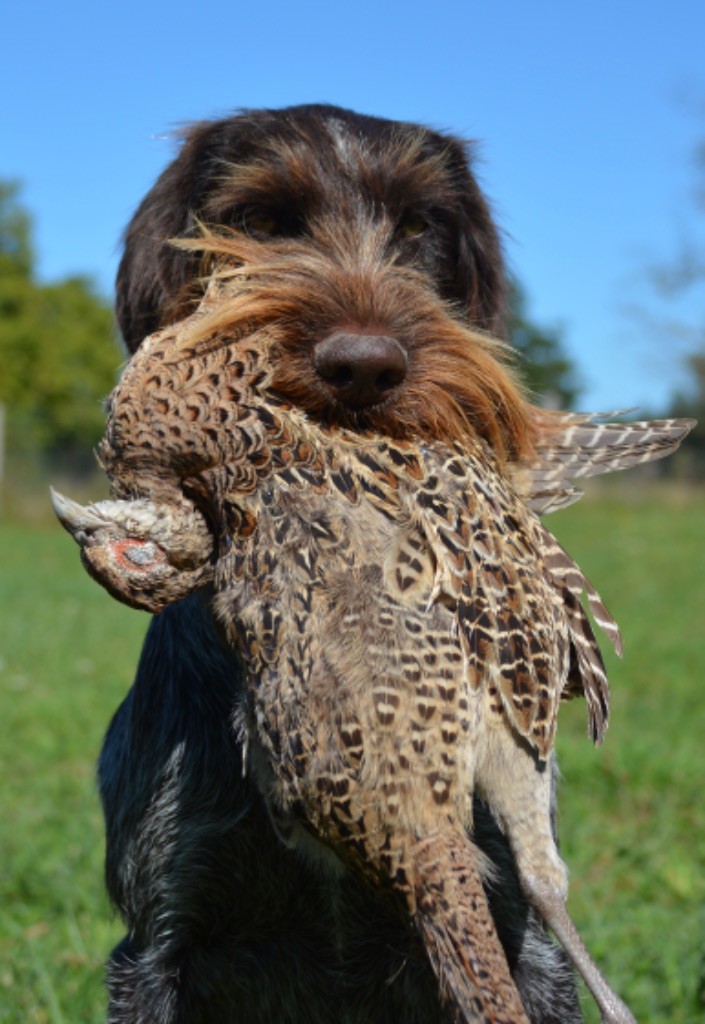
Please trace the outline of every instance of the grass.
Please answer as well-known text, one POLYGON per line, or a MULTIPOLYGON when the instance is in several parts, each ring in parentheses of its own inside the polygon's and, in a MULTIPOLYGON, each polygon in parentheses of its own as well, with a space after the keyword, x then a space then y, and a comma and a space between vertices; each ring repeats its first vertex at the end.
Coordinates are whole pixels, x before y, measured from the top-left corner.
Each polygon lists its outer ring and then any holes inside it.
MULTIPOLYGON (((562 707, 558 743, 563 779, 560 798, 562 847, 572 875, 571 910, 592 952, 642 1024, 694 1024, 705 1019, 705 804, 701 796, 705 771, 705 544, 705 496, 672 494, 636 501, 628 495, 587 501, 553 518, 551 525, 591 577, 622 624, 626 659, 609 661, 613 690, 613 719, 604 747, 596 752, 585 737, 585 705, 578 701, 562 707)), ((73 1024, 105 1020, 102 961, 121 931, 104 898, 102 880, 103 837, 94 781, 94 763, 107 721, 128 687, 147 618, 113 603, 81 570, 76 547, 56 528, 0 525, 0 689, 3 704, 0 731, 0 1018, 6 1024, 73 1024)), ((600 1019, 586 996, 586 1018, 593 1024, 600 1019)))
POLYGON ((0 536, 0 688, 3 712, 0 721, 0 998, 0 1020, 5 1024, 70 1024, 105 1020, 101 962, 121 933, 103 895, 102 874, 103 849, 102 826, 94 782, 94 762, 109 717, 129 685, 147 618, 113 603, 82 571, 76 546, 60 531, 3 525, 0 536))
MULTIPOLYGON (((705 671, 705 500, 676 494, 666 501, 608 500, 580 505, 553 520, 558 536, 598 586, 622 628, 626 648, 623 661, 610 656, 608 663, 613 695, 613 718, 603 749, 595 751, 584 737, 584 712, 578 703, 564 707, 561 716, 558 749, 563 776, 560 823, 564 857, 572 871, 571 910, 592 952, 640 1022, 694 1024, 705 1019, 705 808, 702 794, 705 777, 705 693, 701 687, 705 671)), ((586 1001, 587 1020, 597 1022, 600 1017, 586 1001)))

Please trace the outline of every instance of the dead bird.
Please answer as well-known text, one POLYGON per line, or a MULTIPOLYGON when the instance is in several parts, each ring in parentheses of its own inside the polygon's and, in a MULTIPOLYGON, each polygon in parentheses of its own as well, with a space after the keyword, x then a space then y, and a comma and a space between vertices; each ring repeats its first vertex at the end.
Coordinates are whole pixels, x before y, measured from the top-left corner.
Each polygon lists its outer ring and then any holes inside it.
MULTIPOLYGON (((434 970, 452 1020, 523 1023, 527 1020, 492 923, 482 885, 486 864, 472 840, 472 794, 483 796, 509 839, 523 886, 584 977, 607 1021, 624 1024, 634 1017, 602 980, 565 911, 566 874, 549 826, 551 763, 559 700, 582 692, 587 698, 591 736, 600 743, 607 724, 610 698, 602 660, 580 597, 585 592, 593 615, 619 650, 619 631, 593 588, 535 515, 574 500, 573 478, 625 467, 673 451, 691 427, 688 421, 609 425, 583 415, 542 413, 524 402, 492 341, 453 322, 434 325, 475 350, 492 397, 463 433, 444 442, 364 420, 340 427, 289 401, 282 375, 281 303, 275 324, 264 318, 251 286, 282 273, 287 256, 231 273, 231 283, 216 280, 197 314, 143 342, 113 396, 101 456, 116 498, 84 509, 56 495, 57 515, 80 543, 86 568, 119 600, 155 612, 200 586, 213 585, 213 608, 246 670, 247 694, 237 719, 249 749, 249 764, 278 829, 292 844, 306 846, 312 835, 389 897, 417 930, 434 970)), ((433 299, 429 296, 428 330, 433 330, 433 299)))

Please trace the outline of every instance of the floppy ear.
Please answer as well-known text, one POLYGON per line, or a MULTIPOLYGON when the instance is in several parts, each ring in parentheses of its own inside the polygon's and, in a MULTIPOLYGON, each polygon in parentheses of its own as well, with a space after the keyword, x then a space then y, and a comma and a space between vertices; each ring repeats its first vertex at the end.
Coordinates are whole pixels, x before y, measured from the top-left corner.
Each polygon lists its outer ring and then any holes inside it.
POLYGON ((144 338, 164 324, 178 318, 186 312, 179 300, 183 298, 186 287, 198 273, 199 257, 177 249, 169 243, 171 239, 190 234, 217 180, 222 177, 224 164, 238 159, 246 134, 242 129, 245 118, 235 117, 219 121, 198 122, 186 130, 179 155, 165 170, 139 206, 124 234, 124 253, 119 267, 116 284, 116 311, 118 323, 127 347, 133 352, 144 338))
POLYGON ((188 131, 179 155, 165 170, 139 206, 124 235, 124 251, 116 280, 116 314, 123 337, 130 351, 134 351, 142 339, 160 326, 163 309, 172 302, 187 280, 192 268, 193 257, 175 250, 167 241, 184 233, 188 227, 191 211, 199 197, 193 180, 203 162, 208 160, 210 125, 196 125, 188 131))
POLYGON ((506 336, 507 282, 502 249, 498 232, 487 202, 470 168, 471 150, 456 139, 451 139, 447 152, 456 187, 457 205, 457 222, 455 226, 455 263, 451 277, 453 297, 463 305, 472 324, 498 337, 506 336))

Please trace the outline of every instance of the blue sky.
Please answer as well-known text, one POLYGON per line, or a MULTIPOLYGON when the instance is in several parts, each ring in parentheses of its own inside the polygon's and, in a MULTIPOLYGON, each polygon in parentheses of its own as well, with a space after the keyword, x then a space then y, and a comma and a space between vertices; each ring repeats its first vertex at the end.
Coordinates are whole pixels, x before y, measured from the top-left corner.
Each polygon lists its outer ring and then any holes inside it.
POLYGON ((704 237, 694 212, 694 147, 705 135, 705 3, 701 0, 596 0, 592 3, 524 2, 351 3, 209 2, 24 2, 4 13, 0 36, 0 177, 21 179, 24 199, 35 216, 40 274, 49 279, 77 272, 88 274, 110 295, 117 262, 119 236, 134 207, 175 150, 169 133, 184 121, 220 115, 238 107, 276 106, 323 100, 384 116, 422 122, 482 141, 479 173, 504 232, 510 264, 526 287, 534 320, 564 327, 566 345, 580 367, 586 385, 583 408, 659 407, 678 383, 684 344, 675 331, 647 329, 633 309, 705 323, 705 296, 692 292, 670 308, 654 299, 647 268, 674 255, 683 239, 704 237))

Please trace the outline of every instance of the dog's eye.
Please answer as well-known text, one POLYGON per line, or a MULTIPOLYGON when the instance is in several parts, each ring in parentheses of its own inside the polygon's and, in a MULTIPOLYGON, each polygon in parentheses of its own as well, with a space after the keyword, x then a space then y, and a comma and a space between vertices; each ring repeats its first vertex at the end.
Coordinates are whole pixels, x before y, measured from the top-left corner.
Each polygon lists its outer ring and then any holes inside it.
POLYGON ((272 237, 283 233, 279 219, 272 213, 268 211, 254 209, 243 212, 242 223, 244 230, 253 235, 263 237, 272 237))
POLYGON ((406 214, 399 223, 398 232, 401 237, 407 239, 411 239, 416 238, 425 232, 428 226, 427 222, 420 214, 406 214))

